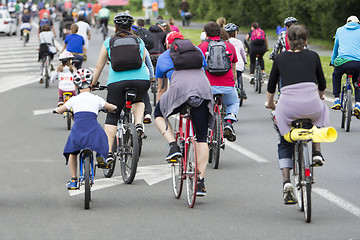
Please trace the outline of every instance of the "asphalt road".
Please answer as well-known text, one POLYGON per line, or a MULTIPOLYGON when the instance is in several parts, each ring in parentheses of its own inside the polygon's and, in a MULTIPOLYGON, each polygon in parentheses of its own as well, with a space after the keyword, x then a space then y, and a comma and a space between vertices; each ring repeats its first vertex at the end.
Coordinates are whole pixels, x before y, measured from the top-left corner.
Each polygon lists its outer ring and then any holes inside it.
MULTIPOLYGON (((264 108, 265 93, 255 93, 245 73, 245 86, 248 98, 239 112, 239 121, 234 124, 238 140, 231 144, 227 142, 225 151, 221 151, 220 169, 215 170, 208 166, 206 181, 207 197, 198 198, 193 209, 187 207, 184 191, 180 200, 174 199, 169 177, 170 170, 164 159, 168 149, 165 142, 153 124, 146 126, 147 138, 144 142, 143 150, 136 179, 131 185, 122 184, 118 164, 114 178, 106 182, 98 169, 92 195, 91 210, 83 210, 83 194, 69 193, 64 185, 70 176, 69 168, 65 163, 62 151, 69 133, 66 129, 66 123, 62 116, 50 114, 51 109, 56 107, 58 96, 56 83, 46 89, 39 82, 38 64, 36 60, 36 35, 33 29, 30 44, 24 48, 18 36, 0 37, 0 122, 1 142, 0 147, 2 168, 0 178, 0 239, 162 239, 293 239, 360 239, 360 199, 360 167, 357 150, 360 122, 353 117, 351 131, 347 134, 340 127, 340 112, 331 111, 331 124, 338 130, 338 140, 334 143, 322 144, 326 165, 315 169, 315 183, 312 196, 313 215, 311 224, 305 223, 302 213, 294 206, 284 206, 282 198, 282 180, 277 161, 277 135, 273 129, 269 111, 264 108)), ((95 67, 102 42, 100 33, 93 29, 88 58, 84 66, 91 69, 95 67)), ((107 73, 106 68, 99 81, 106 83, 107 73)), ((100 112, 98 120, 102 125, 106 116, 100 112)), ((94 92, 105 98, 107 92, 94 92)))

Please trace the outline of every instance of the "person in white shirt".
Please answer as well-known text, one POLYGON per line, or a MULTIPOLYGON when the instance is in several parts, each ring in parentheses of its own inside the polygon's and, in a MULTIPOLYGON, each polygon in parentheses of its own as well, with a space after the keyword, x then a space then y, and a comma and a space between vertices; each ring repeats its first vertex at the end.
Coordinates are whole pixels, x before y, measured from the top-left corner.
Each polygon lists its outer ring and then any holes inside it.
POLYGON ((91 38, 91 29, 90 25, 86 22, 84 21, 86 20, 84 15, 79 15, 78 18, 78 22, 76 22, 77 26, 78 26, 78 30, 77 34, 81 35, 84 38, 85 42, 84 48, 88 49, 89 47, 89 41, 91 38))

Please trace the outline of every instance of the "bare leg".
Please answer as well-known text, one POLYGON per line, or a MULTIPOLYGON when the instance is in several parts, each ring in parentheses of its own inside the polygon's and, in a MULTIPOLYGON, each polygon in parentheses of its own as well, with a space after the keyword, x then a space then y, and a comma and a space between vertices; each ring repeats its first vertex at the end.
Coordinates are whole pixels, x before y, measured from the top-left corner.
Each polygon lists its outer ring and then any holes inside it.
POLYGON ((69 163, 71 175, 72 178, 77 178, 77 172, 76 174, 77 168, 77 155, 71 154, 70 153, 69 160, 68 159, 69 163))
POLYGON ((281 169, 283 177, 283 182, 288 181, 290 181, 290 168, 283 168, 281 169))
POLYGON ((173 129, 169 121, 167 124, 167 130, 166 127, 165 119, 162 117, 158 117, 155 119, 155 123, 160 133, 161 133, 168 143, 176 141, 173 133, 173 129))
POLYGON ((105 124, 104 127, 105 132, 108 138, 109 152, 112 152, 112 149, 116 133, 117 130, 117 126, 113 125, 105 124))
POLYGON ((132 105, 133 112, 135 120, 135 125, 140 124, 142 124, 143 120, 143 119, 144 114, 145 106, 143 102, 137 102, 132 105))
POLYGON ((205 174, 208 161, 209 154, 209 150, 208 145, 206 142, 196 142, 197 160, 198 164, 198 168, 200 172, 200 176, 201 178, 205 178, 205 174))
POLYGON ((317 151, 321 152, 320 143, 314 143, 313 141, 312 146, 312 150, 313 152, 317 151))

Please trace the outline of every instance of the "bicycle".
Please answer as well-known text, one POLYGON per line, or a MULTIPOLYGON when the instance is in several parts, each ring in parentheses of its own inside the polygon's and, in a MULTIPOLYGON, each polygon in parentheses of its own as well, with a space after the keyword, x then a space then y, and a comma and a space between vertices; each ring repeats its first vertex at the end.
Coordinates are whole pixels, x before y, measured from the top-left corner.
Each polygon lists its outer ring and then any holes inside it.
MULTIPOLYGON (((156 101, 158 86, 158 82, 156 77, 154 80, 154 82, 151 82, 151 91, 153 94, 153 105, 156 106, 157 101, 156 101)), ((156 71, 156 66, 158 57, 162 54, 160 53, 156 54, 150 54, 150 56, 154 70, 156 71)))
POLYGON ((102 23, 101 26, 101 32, 103 35, 103 40, 105 40, 107 38, 108 32, 107 28, 106 28, 104 23, 102 23))
POLYGON ((353 79, 352 80, 352 76, 355 70, 349 69, 351 70, 346 71, 346 81, 342 88, 340 99, 341 110, 342 114, 341 123, 341 128, 345 128, 345 132, 349 132, 350 130, 351 117, 353 114, 352 95, 353 89, 351 85, 355 83, 353 79))
MULTIPOLYGON (((71 130, 72 120, 73 116, 72 118, 72 111, 67 111, 65 112, 64 113, 64 118, 66 119, 67 125, 67 130, 71 130)), ((63 94, 63 98, 64 104, 72 97, 72 93, 70 92, 64 92, 63 94)))
POLYGON ((30 30, 29 30, 25 28, 23 30, 24 46, 25 48, 26 44, 26 42, 27 44, 29 40, 30 30))
POLYGON ((210 130, 209 128, 209 132, 208 136, 209 152, 209 163, 212 163, 212 167, 217 170, 219 166, 220 154, 220 149, 225 149, 225 144, 223 131, 223 127, 224 117, 226 114, 225 110, 225 106, 220 98, 224 95, 222 94, 215 94, 214 97, 214 107, 215 119, 214 128, 210 130))
POLYGON ((262 81, 262 72, 261 67, 259 61, 259 55, 257 55, 255 65, 254 83, 254 85, 255 92, 261 93, 262 81))
MULTIPOLYGON (((135 177, 141 149, 143 135, 138 133, 132 120, 132 114, 131 112, 132 104, 136 97, 135 89, 127 88, 125 91, 125 104, 121 112, 117 125, 117 131, 112 150, 115 155, 114 162, 109 164, 108 168, 103 170, 104 176, 110 178, 113 174, 115 167, 117 158, 120 161, 121 173, 123 181, 128 184, 132 183, 135 177)), ((99 89, 101 90, 107 88, 107 86, 100 86, 99 89)))
POLYGON ((239 104, 240 108, 242 106, 245 94, 244 86, 243 81, 242 75, 241 75, 236 82, 236 87, 238 94, 239 100, 239 104))
POLYGON ((171 168, 172 178, 173 192, 176 199, 179 199, 181 195, 183 186, 183 182, 185 179, 186 183, 187 202, 190 208, 193 208, 196 198, 197 186, 198 174, 197 159, 195 142, 194 137, 194 130, 190 114, 191 107, 188 104, 179 114, 178 125, 175 121, 175 127, 178 127, 174 131, 175 138, 177 142, 180 147, 182 154, 182 159, 171 160, 171 168), (185 121, 185 129, 182 127, 185 121))
POLYGON ((41 77, 42 81, 44 81, 45 88, 48 88, 49 86, 50 77, 51 65, 51 59, 48 53, 44 53, 44 54, 41 60, 41 77))

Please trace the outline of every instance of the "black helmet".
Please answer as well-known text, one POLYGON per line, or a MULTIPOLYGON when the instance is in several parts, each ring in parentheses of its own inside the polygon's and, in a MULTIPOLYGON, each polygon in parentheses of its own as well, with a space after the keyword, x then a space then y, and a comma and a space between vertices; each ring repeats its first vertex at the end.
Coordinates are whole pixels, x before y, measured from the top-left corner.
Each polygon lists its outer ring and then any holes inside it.
POLYGON ((118 12, 114 18, 114 23, 117 25, 122 26, 126 26, 131 27, 134 21, 132 16, 129 13, 125 12, 120 12, 119 14, 118 12))
POLYGON ((284 25, 288 27, 289 27, 293 24, 298 22, 296 18, 294 17, 289 17, 284 20, 284 25))
POLYGON ((224 26, 224 30, 228 31, 226 32, 238 31, 239 29, 240 28, 236 25, 232 23, 229 23, 224 26))

